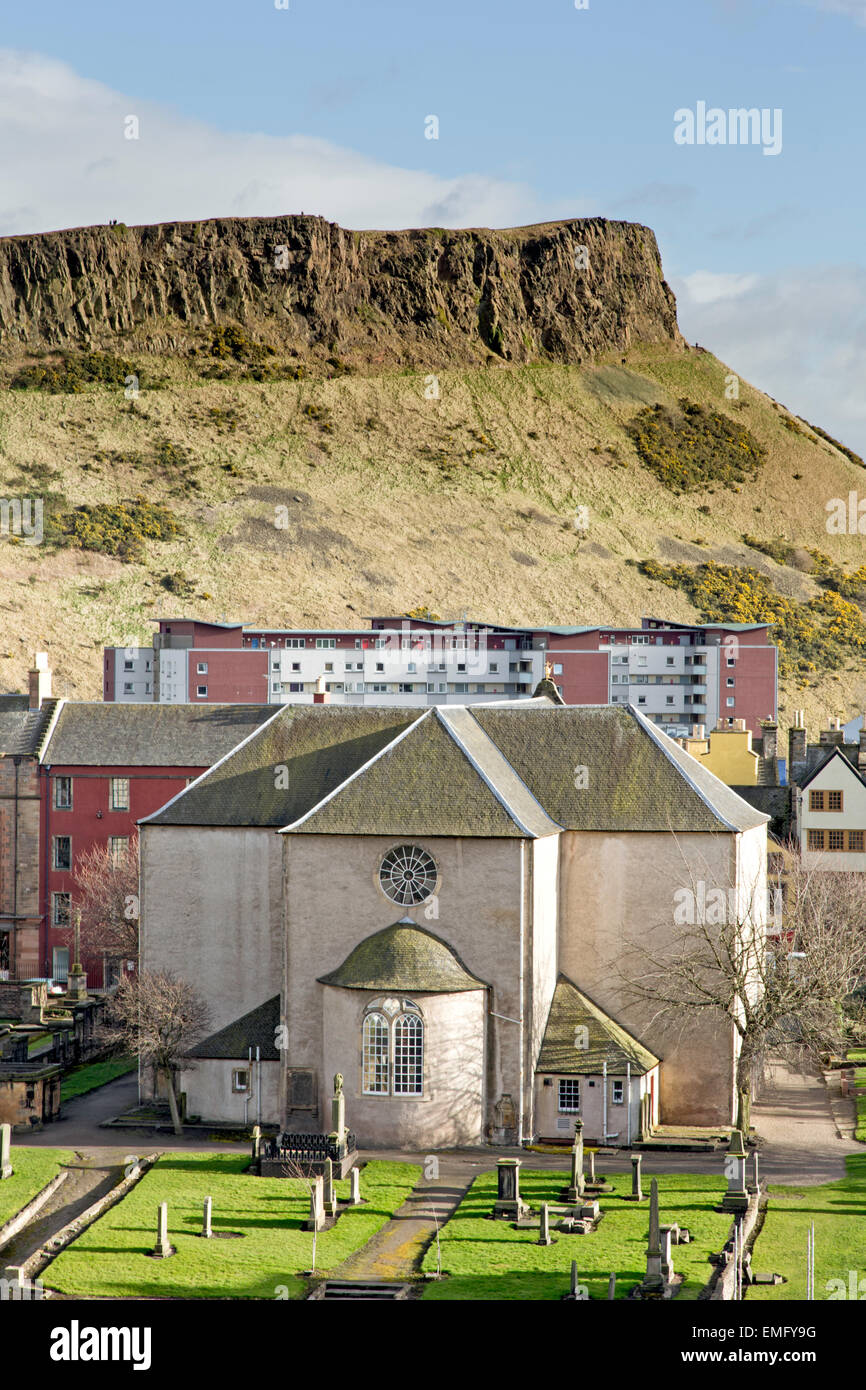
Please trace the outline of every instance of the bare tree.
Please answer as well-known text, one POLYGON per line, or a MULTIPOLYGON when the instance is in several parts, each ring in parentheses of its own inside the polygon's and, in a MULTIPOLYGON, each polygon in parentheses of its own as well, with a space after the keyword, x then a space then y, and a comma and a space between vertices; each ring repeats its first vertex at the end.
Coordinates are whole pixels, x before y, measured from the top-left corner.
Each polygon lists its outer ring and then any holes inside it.
POLYGON ((82 951, 86 957, 103 957, 108 960, 135 959, 138 953, 139 937, 139 848, 137 831, 125 847, 115 853, 109 845, 97 845, 78 859, 75 865, 75 910, 80 916, 80 937, 82 951))
POLYGON ((672 921, 653 928, 634 946, 640 966, 621 978, 630 1000, 650 1008, 651 1020, 685 1028, 697 1021, 729 1020, 739 1041, 736 1069, 737 1127, 748 1130, 753 1078, 769 1050, 804 1053, 816 1059, 828 1052, 836 1052, 866 1035, 866 1010, 860 991, 866 976, 866 875, 805 867, 796 852, 791 852, 784 882, 771 889, 771 912, 768 924, 763 873, 750 882, 718 884, 695 878, 691 860, 686 883, 672 888, 672 921))
POLYGON ((175 1087, 175 1071, 184 1052, 206 1032, 210 1022, 210 1010, 205 1000, 182 978, 168 972, 142 972, 133 979, 123 978, 108 1006, 106 1022, 102 1031, 104 1040, 138 1056, 142 1062, 153 1066, 158 1077, 164 1078, 175 1134, 181 1134, 182 1130, 175 1087))

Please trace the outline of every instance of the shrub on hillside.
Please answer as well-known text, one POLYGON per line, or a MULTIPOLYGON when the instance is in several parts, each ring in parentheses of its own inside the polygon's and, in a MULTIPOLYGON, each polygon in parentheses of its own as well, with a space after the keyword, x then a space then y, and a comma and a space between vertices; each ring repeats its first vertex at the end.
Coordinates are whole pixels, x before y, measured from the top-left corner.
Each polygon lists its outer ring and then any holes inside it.
POLYGON ((128 376, 137 375, 139 388, 142 384, 142 374, 131 363, 112 354, 99 352, 61 353, 58 362, 34 363, 20 369, 10 380, 10 389, 40 390, 55 394, 82 392, 87 386, 96 384, 123 387, 128 376))
POLYGON ((766 451, 748 429, 722 414, 681 398, 677 410, 658 404, 641 409, 626 429, 641 460, 665 486, 676 492, 695 491, 715 482, 736 490, 735 485, 755 477, 766 456, 766 451))
POLYGON ((145 557, 144 541, 151 539, 166 541, 175 539, 183 535, 183 529, 166 507, 140 497, 117 504, 82 504, 59 518, 58 531, 70 546, 115 556, 125 562, 143 561, 145 557))

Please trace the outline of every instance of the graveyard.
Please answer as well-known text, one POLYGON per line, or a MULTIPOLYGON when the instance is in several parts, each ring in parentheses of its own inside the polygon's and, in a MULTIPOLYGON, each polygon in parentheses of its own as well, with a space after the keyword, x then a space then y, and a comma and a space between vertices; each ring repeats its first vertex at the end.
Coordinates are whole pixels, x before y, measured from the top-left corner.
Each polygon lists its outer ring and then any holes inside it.
MULTIPOLYGON (((249 1298, 303 1298, 308 1287, 301 1274, 311 1270, 313 1235, 305 1229, 310 1213, 310 1187, 303 1179, 258 1177, 250 1174, 248 1154, 176 1153, 162 1155, 126 1197, 89 1228, 50 1265, 43 1278, 47 1286, 70 1297, 249 1298), (175 1253, 167 1258, 155 1258, 158 1207, 166 1202, 168 1240, 175 1253), (212 1198, 212 1239, 202 1238, 204 1203, 212 1198)), ((422 1173, 415 1165, 372 1160, 361 1172, 361 1205, 345 1208, 331 1228, 319 1231, 316 1240, 316 1273, 327 1273, 363 1246, 403 1202, 422 1173)), ((349 1179, 334 1182, 337 1199, 348 1203, 351 1185, 349 1179)))
POLYGON ((16 1146, 10 1149, 9 1165, 12 1169, 11 1175, 0 1181, 0 1227, 31 1201, 59 1172, 62 1164, 73 1159, 72 1153, 58 1149, 39 1148, 33 1149, 16 1146))
POLYGON ((786 1285, 750 1288, 748 1300, 797 1300, 806 1298, 806 1232, 812 1222, 815 1230, 815 1298, 820 1299, 866 1299, 866 1218, 866 1154, 853 1154, 846 1158, 846 1177, 836 1182, 810 1187, 770 1186, 768 1207, 764 1225, 755 1243, 754 1262, 756 1267, 777 1269, 787 1280, 786 1285), (859 1286, 859 1292, 851 1293, 850 1271, 856 1271, 855 1285, 859 1286))

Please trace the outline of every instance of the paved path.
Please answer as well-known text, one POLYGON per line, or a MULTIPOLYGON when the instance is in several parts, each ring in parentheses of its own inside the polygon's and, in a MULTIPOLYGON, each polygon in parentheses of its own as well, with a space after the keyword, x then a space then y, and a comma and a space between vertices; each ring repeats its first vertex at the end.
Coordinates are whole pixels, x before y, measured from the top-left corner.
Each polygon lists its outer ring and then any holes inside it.
POLYGON ((768 1066, 766 1090, 753 1109, 752 1121, 762 1141, 760 1159, 762 1175, 775 1183, 798 1184, 820 1184, 845 1177, 844 1155, 864 1149, 854 1141, 840 1139, 837 1134, 826 1086, 821 1075, 804 1076, 793 1071, 785 1063, 777 1062, 768 1066))
POLYGON ((474 1166, 470 1168, 457 1157, 446 1156, 439 1159, 439 1177, 433 1180, 421 1179, 407 1199, 385 1226, 328 1277, 340 1280, 404 1280, 417 1277, 424 1254, 436 1235, 437 1227, 441 1229, 461 1201, 477 1170, 474 1166))
POLYGON ((111 1190, 124 1175, 124 1164, 113 1150, 90 1149, 86 1153, 77 1153, 72 1161, 65 1165, 69 1175, 44 1206, 35 1219, 7 1244, 0 1253, 0 1266, 21 1265, 64 1227, 111 1190))

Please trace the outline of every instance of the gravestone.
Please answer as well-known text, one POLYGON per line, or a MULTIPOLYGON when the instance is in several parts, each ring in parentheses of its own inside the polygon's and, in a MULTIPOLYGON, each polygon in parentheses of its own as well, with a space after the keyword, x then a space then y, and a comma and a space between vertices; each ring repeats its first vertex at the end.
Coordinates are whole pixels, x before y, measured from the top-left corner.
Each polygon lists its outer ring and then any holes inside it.
POLYGON ((519 1189, 519 1171, 522 1160, 511 1158, 502 1158, 497 1160, 497 1198, 493 1213, 494 1217, 517 1221, 529 1215, 529 1205, 521 1199, 519 1189))
POLYGON ((745 1183, 746 1152, 743 1143, 742 1133, 738 1128, 732 1131, 731 1141, 726 1155, 725 1172, 728 1178, 728 1186, 721 1203, 721 1211, 742 1214, 748 1209, 749 1197, 745 1183))
POLYGON ((642 1154, 638 1153, 631 1153, 632 1173, 632 1193, 624 1199, 639 1202, 645 1200, 645 1195, 642 1190, 641 1175, 642 1154))
POLYGON ((569 1293, 564 1296, 564 1301, 587 1301, 589 1294, 582 1289, 579 1281, 577 1261, 571 1261, 570 1287, 569 1293))
POLYGON ((321 1175, 317 1175, 311 1179, 310 1206, 309 1217, 303 1228, 309 1231, 318 1231, 323 1228, 325 1221, 323 1186, 323 1179, 321 1175))
POLYGON ((207 1196, 204 1201, 203 1216, 203 1226, 201 1234, 202 1238, 212 1238, 212 1197, 207 1196))
POLYGON ((753 1153, 754 1170, 752 1180, 746 1183, 747 1190, 750 1194, 755 1193, 760 1191, 759 1171, 759 1160, 757 1151, 753 1153))
POLYGON ((561 1197, 564 1201, 574 1203, 581 1201, 584 1195, 585 1181, 583 1170, 584 1153, 582 1132, 583 1128, 583 1120, 579 1117, 575 1122, 575 1135, 571 1155, 571 1177, 570 1184, 562 1190, 561 1197))
POLYGON ((615 1296, 617 1276, 615 1272, 611 1272, 609 1278, 608 1293, 607 1297, 609 1301, 615 1300, 615 1296))
POLYGON ((350 1181, 351 1185, 350 1194, 350 1204, 356 1206, 361 1204, 360 1181, 360 1172, 358 1168, 354 1167, 350 1170, 350 1181))
POLYGON ((646 1273, 640 1288, 641 1296, 660 1294, 664 1292, 664 1279, 662 1269, 662 1257, 659 1216, 658 1183, 654 1177, 651 1182, 649 1220, 649 1230, 646 1261, 646 1273))
POLYGON ((324 1173, 322 1178, 323 1188, 323 1208, 326 1216, 335 1216, 337 1212, 337 1203, 334 1185, 333 1170, 333 1163, 330 1157, 326 1157, 324 1164, 324 1173))
POLYGON ((252 1134, 252 1159, 254 1163, 258 1161, 260 1157, 261 1135, 261 1127, 257 1124, 253 1127, 252 1134))
POLYGON ((674 1228, 670 1225, 661 1225, 660 1230, 661 1270, 664 1283, 672 1283, 673 1270, 671 1249, 672 1245, 674 1228))
POLYGON ((158 1225, 156 1245, 151 1253, 154 1258, 166 1258, 175 1254, 175 1249, 170 1245, 168 1234, 168 1202, 161 1202, 158 1208, 158 1225))
POLYGON ((346 1133, 345 1116, 345 1099, 343 1091, 343 1077, 340 1072, 334 1075, 334 1093, 331 1104, 332 1126, 332 1133, 336 1135, 339 1142, 343 1141, 346 1133))
POLYGON ((11 1162, 11 1124, 5 1123, 0 1126, 0 1180, 11 1177, 13 1173, 11 1162))
POLYGON ((550 1234, 549 1209, 549 1205, 545 1202, 541 1207, 540 1230, 540 1236, 538 1244, 545 1246, 551 1245, 553 1240, 550 1234))
POLYGON ((590 1150, 587 1155, 588 1172, 586 1176, 590 1184, 595 1185, 596 1181, 595 1160, 595 1150, 590 1150))

